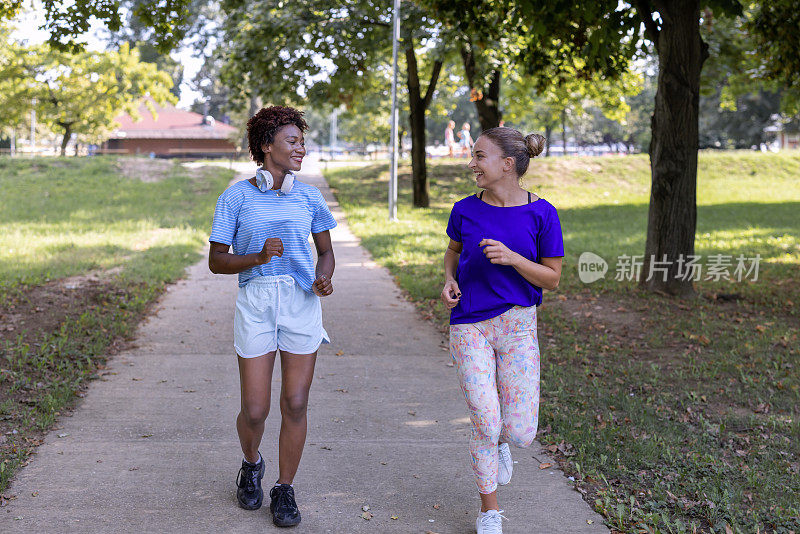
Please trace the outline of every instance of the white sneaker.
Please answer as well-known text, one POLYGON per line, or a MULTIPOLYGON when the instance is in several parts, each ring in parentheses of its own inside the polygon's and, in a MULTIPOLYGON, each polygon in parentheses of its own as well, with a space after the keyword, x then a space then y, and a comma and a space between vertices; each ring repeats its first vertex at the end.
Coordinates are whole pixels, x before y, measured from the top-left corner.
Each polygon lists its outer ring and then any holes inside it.
POLYGON ((498 466, 498 485, 507 485, 511 479, 513 471, 513 462, 508 443, 502 443, 498 445, 498 455, 499 459, 498 466))
POLYGON ((476 522, 476 528, 477 534, 502 534, 502 521, 505 517, 501 515, 502 510, 489 510, 486 512, 480 512, 476 522))

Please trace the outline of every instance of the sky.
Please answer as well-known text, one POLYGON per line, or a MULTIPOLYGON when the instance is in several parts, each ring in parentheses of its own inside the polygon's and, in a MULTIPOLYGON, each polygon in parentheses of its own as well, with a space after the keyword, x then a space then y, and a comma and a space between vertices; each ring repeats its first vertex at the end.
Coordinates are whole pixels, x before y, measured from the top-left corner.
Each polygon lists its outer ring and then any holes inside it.
MULTIPOLYGON (((26 2, 26 13, 14 20, 17 29, 11 35, 14 40, 25 41, 30 44, 40 44, 47 40, 50 33, 40 28, 44 21, 44 11, 41 3, 35 0, 26 2)), ((184 48, 172 52, 170 55, 184 67, 183 82, 180 87, 180 99, 178 103, 178 108, 187 109, 200 96, 199 92, 193 90, 186 81, 193 79, 202 66, 202 59, 192 48, 184 48)), ((105 28, 103 24, 94 21, 87 35, 77 40, 80 42, 84 42, 89 50, 101 51, 106 49, 106 43, 101 37, 105 28)))

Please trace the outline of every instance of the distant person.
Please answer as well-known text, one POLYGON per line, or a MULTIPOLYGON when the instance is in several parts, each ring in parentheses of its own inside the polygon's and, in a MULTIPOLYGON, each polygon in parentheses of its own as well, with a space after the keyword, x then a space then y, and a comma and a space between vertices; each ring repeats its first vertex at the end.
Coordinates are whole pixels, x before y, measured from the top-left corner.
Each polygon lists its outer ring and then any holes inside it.
POLYGON ((462 129, 458 133, 459 140, 461 147, 461 156, 465 157, 469 157, 470 151, 473 145, 473 141, 470 132, 470 125, 467 121, 462 125, 462 129))
POLYGON ((455 121, 450 120, 447 125, 445 132, 445 144, 448 149, 448 154, 451 158, 455 157, 455 149, 456 143, 454 135, 455 121))
POLYGON ((445 283, 440 296, 450 310, 450 349, 470 413, 472 429, 469 444, 474 475, 481 501, 481 510, 476 521, 477 534, 502 533, 502 517, 497 498, 497 485, 509 484, 513 469, 509 443, 522 447, 530 446, 536 435, 538 425, 540 365, 536 307, 542 303, 542 289, 554 290, 559 284, 564 253, 562 234, 557 211, 551 204, 523 189, 518 182, 528 169, 530 159, 540 154, 545 145, 545 138, 537 134, 523 135, 515 129, 500 127, 484 131, 474 144, 474 155, 468 166, 472 169, 480 192, 456 202, 452 209, 446 231, 450 239, 444 258, 445 283))
POLYGON ((504 127, 505 125, 505 121, 501 119, 499 122, 498 127, 504 127))
POLYGON ((263 500, 261 480, 265 472, 265 462, 258 449, 262 439, 265 420, 270 410, 272 375, 277 351, 281 358, 280 429, 278 451, 279 476, 270 491, 270 509, 274 525, 283 527, 297 525, 301 520, 292 485, 303 451, 307 430, 307 404, 319 345, 330 341, 323 327, 320 298, 334 292, 331 281, 335 264, 329 230, 337 226, 319 190, 296 179, 293 172, 299 171, 306 152, 304 134, 308 127, 300 111, 289 107, 273 106, 259 110, 246 124, 251 156, 260 166, 253 177, 237 182, 222 193, 217 201, 210 239, 209 267, 213 273, 238 274, 239 287, 233 326, 241 389, 241 406, 236 425, 244 457, 237 479, 237 501, 242 508, 253 510, 260 508, 263 500), (313 236, 318 258, 315 266, 308 240, 309 235, 313 236))

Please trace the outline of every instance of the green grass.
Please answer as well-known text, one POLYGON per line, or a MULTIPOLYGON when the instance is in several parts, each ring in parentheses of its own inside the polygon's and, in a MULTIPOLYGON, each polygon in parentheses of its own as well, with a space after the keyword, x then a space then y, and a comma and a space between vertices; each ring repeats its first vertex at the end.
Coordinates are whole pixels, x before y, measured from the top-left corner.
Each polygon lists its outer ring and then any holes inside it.
MULTIPOLYGON (((578 488, 612 528, 625 532, 784 532, 800 530, 800 390, 798 346, 798 320, 800 245, 800 154, 713 152, 700 154, 698 178, 698 220, 696 250, 705 266, 711 254, 762 256, 758 281, 701 281, 695 285, 699 296, 684 301, 640 291, 632 282, 614 280, 616 257, 643 253, 649 194, 648 157, 567 158, 535 160, 526 185, 559 208, 565 239, 566 257, 559 291, 546 294, 540 322, 543 373, 540 441, 549 447, 578 488), (577 259, 582 251, 593 251, 610 262, 606 279, 585 286, 578 278, 577 259), (715 299, 717 294, 738 294, 733 302, 715 299)), ((475 191, 470 172, 460 165, 430 165, 431 209, 410 209, 410 169, 401 168, 399 223, 386 222, 387 166, 335 170, 325 173, 353 229, 378 262, 387 266, 422 312, 445 331, 448 313, 438 301, 443 279, 441 263, 447 240, 444 231, 452 202, 475 191)))
POLYGON ((25 327, 5 336, 0 357, 0 427, 7 439, 0 446, 0 493, 5 490, 12 475, 65 407, 69 407, 88 379, 97 376, 113 341, 131 335, 148 306, 161 294, 166 284, 182 276, 186 266, 199 260, 208 235, 215 200, 233 176, 229 170, 207 167, 189 171, 177 164, 163 164, 147 175, 156 180, 144 182, 136 176, 125 176, 121 169, 131 167, 115 158, 78 158, 0 159, 0 188, 3 192, 3 206, 0 217, 0 315, 26 312, 25 327), (99 281, 77 291, 62 312, 46 300, 36 301, 37 296, 57 293, 59 279, 92 273, 99 281), (55 326, 39 319, 42 315, 59 318, 55 326))
POLYGON ((200 171, 200 177, 194 177, 177 164, 169 168, 166 179, 148 183, 122 175, 117 160, 99 157, 88 159, 30 159, 26 160, 0 159, 0 185, 5 199, 0 219, 4 231, 0 235, 0 302, 14 287, 40 284, 45 281, 83 273, 96 269, 124 268, 123 277, 133 280, 147 280, 172 276, 185 265, 187 259, 197 259, 197 249, 206 236, 210 219, 209 206, 230 171, 200 171))

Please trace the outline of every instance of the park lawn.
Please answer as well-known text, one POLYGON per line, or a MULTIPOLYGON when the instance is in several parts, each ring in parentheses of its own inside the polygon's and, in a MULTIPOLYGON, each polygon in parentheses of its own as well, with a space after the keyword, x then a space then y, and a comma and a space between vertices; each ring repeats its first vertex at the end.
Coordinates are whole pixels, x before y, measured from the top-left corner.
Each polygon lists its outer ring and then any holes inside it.
MULTIPOLYGON (((683 300, 641 291, 633 281, 616 277, 619 256, 643 254, 649 194, 648 156, 534 159, 526 186, 558 207, 565 239, 566 254, 560 288, 547 294, 540 310, 539 338, 542 349, 542 399, 539 437, 590 504, 606 517, 607 525, 621 532, 800 532, 800 360, 798 353, 800 327, 796 303, 800 303, 800 180, 800 153, 765 154, 746 152, 702 152, 699 161, 696 254, 700 255, 704 279, 713 254, 731 258, 730 280, 701 280, 695 284, 697 297, 683 300), (606 278, 588 285, 579 281, 577 259, 583 251, 595 252, 609 263, 606 278), (739 254, 750 268, 757 253, 760 257, 758 278, 752 271, 737 281, 733 271, 739 254)), ((448 240, 444 232, 452 202, 476 191, 470 171, 461 166, 430 164, 431 209, 411 209, 410 168, 400 167, 398 223, 387 223, 386 197, 388 166, 330 170, 326 175, 354 231, 379 263, 386 265, 421 313, 446 333, 447 312, 438 300, 443 280, 442 255, 448 240)))
POLYGON ((0 241, 0 370, 0 496, 7 487, 10 478, 52 426, 60 412, 70 407, 89 379, 103 374, 105 357, 133 332, 148 306, 162 293, 166 285, 183 276, 185 267, 199 260, 209 232, 213 205, 232 177, 232 172, 215 166, 189 170, 174 162, 141 158, 0 158, 0 189, 3 193, 0 241))

